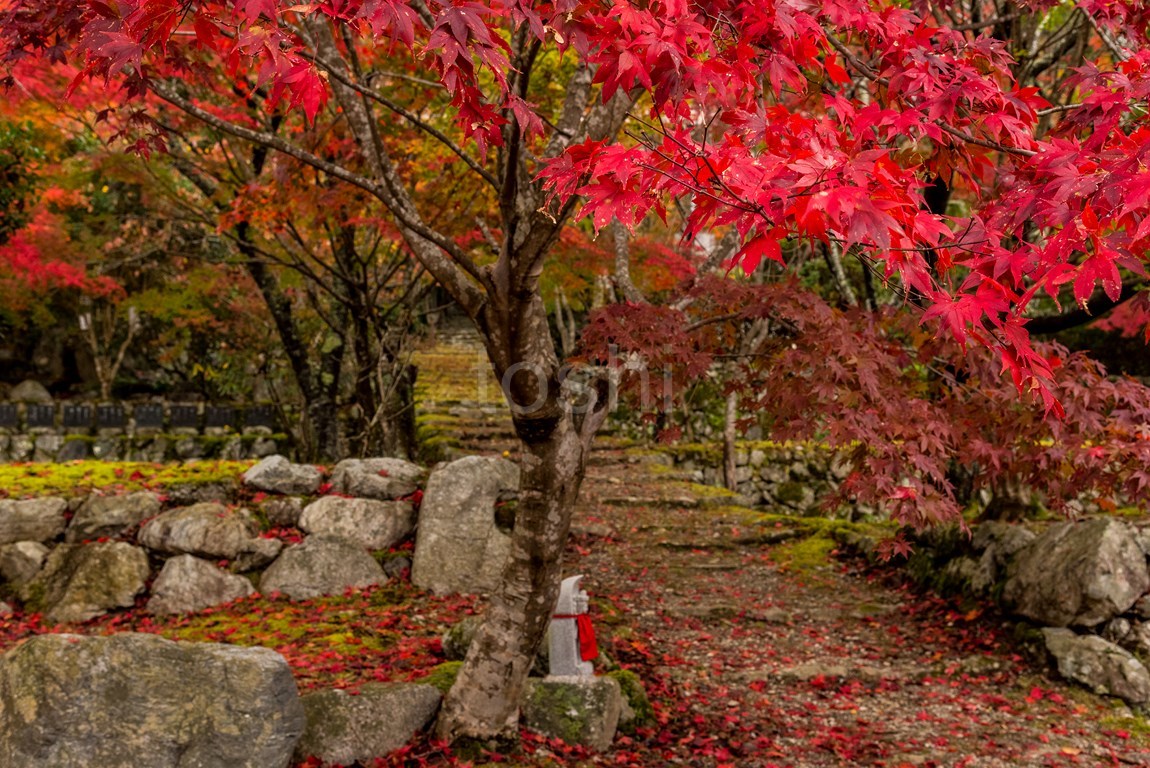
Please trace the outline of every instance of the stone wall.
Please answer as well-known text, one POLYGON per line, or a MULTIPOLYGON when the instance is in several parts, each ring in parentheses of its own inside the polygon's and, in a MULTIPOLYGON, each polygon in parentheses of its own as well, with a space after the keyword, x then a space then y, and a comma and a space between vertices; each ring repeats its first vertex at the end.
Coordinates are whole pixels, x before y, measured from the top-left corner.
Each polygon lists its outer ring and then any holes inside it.
POLYGON ((276 409, 270 405, 223 405, 195 403, 105 403, 40 401, 36 402, 0 402, 0 462, 59 462, 88 459, 155 462, 199 458, 239 459, 258 458, 286 451, 288 440, 281 430, 276 409))
POLYGON ((1017 524, 991 520, 974 526, 969 532, 951 528, 932 529, 920 534, 906 568, 914 580, 935 591, 995 605, 1025 629, 1019 635, 1032 641, 1034 649, 1047 654, 1062 676, 1101 693, 1112 695, 1140 708, 1150 706, 1150 556, 1150 521, 1139 516, 1127 519, 1102 516, 1076 521, 1017 524))
MULTIPOLYGON (((814 443, 793 443, 741 442, 736 453, 737 490, 745 504, 756 506, 764 506, 784 512, 806 516, 828 515, 824 500, 836 491, 849 472, 849 467, 838 452, 814 443)), ((718 486, 724 485, 723 478, 721 444, 674 445, 663 449, 672 457, 675 468, 690 474, 694 482, 718 486)), ((837 510, 837 515, 848 517, 870 511, 853 505, 837 510)))

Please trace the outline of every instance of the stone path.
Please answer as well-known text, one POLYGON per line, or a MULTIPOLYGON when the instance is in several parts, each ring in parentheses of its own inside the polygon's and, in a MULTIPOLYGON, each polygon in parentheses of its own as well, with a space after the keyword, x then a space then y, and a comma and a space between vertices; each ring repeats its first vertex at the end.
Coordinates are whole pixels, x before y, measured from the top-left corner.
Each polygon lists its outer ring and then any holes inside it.
POLYGON ((713 497, 693 498, 689 485, 675 482, 666 469, 617 452, 615 460, 590 468, 568 571, 588 573, 584 586, 593 596, 608 650, 650 680, 665 723, 634 744, 646 764, 709 766, 972 766, 1150 765, 1146 728, 1125 706, 1048 678, 1043 667, 1024 656, 1010 629, 986 613, 964 612, 890 584, 889 572, 866 573, 863 564, 833 557, 810 568, 784 568, 800 539, 787 539, 778 528, 757 523, 758 513, 715 505, 713 497), (762 545, 748 542, 774 539, 785 543, 762 545))

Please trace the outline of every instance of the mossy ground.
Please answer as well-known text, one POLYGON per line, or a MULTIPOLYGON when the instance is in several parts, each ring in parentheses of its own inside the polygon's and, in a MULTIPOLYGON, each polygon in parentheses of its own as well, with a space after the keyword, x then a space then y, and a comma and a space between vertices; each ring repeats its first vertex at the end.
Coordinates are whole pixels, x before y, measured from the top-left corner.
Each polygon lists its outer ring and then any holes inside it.
POLYGON ((800 573, 808 573, 825 568, 830 564, 838 545, 833 539, 823 533, 819 533, 777 546, 771 550, 771 558, 782 570, 800 573))
POLYGON ((166 488, 181 485, 194 485, 232 482, 252 465, 255 461, 205 461, 177 464, 163 464, 136 462, 107 462, 94 460, 63 463, 36 463, 0 464, 0 497, 19 498, 56 495, 68 497, 81 495, 94 491, 122 493, 143 490, 153 490, 161 492, 166 488))

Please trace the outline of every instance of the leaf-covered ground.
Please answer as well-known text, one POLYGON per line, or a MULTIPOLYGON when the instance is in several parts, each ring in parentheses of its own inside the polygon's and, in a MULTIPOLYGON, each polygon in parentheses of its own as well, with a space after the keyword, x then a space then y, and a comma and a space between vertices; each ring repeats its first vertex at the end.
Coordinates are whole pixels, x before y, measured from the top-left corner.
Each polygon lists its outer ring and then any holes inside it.
POLYGON ((1049 678, 1045 669, 1022 652, 1026 635, 993 615, 912 593, 888 570, 869 571, 861 561, 832 556, 833 542, 824 537, 785 539, 776 519, 761 520, 743 510, 639 503, 642 498, 681 497, 681 489, 667 494, 665 476, 652 476, 646 466, 593 467, 584 511, 615 529, 611 542, 588 548, 576 567, 590 575, 584 587, 602 596, 615 656, 641 673, 654 692, 661 725, 631 747, 635 764, 710 766, 1089 766, 1150 764, 1150 747, 1143 724, 1126 707, 1049 678), (625 480, 628 507, 602 503, 619 494, 619 479, 625 480), (783 538, 773 546, 755 542, 783 538))
MULTIPOLYGON (((652 699, 655 722, 619 739, 608 753, 594 755, 526 734, 521 749, 512 755, 483 754, 471 762, 525 766, 834 766, 1114 766, 1150 764, 1150 729, 1124 707, 1053 679, 1023 652, 1027 637, 989 612, 949 604, 900 587, 896 571, 868 569, 860 560, 839 557, 825 525, 801 524, 722 504, 721 494, 681 482, 640 452, 600 452, 586 484, 566 571, 585 574, 602 647, 617 663, 640 674, 652 699)), ((373 590, 297 603, 273 596, 258 596, 194 616, 165 619, 147 617, 139 608, 75 627, 44 627, 35 615, 0 619, 0 647, 43 631, 148 631, 179 639, 267 645, 281 652, 292 666, 302 689, 331 685, 353 688, 371 680, 420 680, 443 660, 439 636, 449 624, 482 607, 474 597, 430 598, 404 581, 373 590)), ((423 740, 379 765, 461 765, 469 762, 423 740)))

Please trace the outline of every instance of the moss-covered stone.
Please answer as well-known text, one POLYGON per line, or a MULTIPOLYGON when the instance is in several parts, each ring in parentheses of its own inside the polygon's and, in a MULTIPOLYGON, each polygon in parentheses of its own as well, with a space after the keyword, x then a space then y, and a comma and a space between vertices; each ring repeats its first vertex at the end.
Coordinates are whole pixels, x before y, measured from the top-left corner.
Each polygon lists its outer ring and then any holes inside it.
POLYGON ((614 738, 622 708, 623 700, 619 682, 611 677, 587 678, 549 678, 528 680, 521 709, 523 723, 529 728, 572 745, 579 745, 602 751, 609 747, 614 738))
POLYGON ((296 749, 297 758, 318 757, 326 763, 343 765, 371 763, 375 758, 383 758, 406 743, 433 719, 442 695, 429 685, 393 683, 389 684, 363 684, 354 695, 344 690, 325 690, 305 695, 302 700, 307 717, 307 726, 296 749))
POLYGON ((640 677, 634 671, 619 669, 608 673, 607 677, 615 680, 619 685, 626 706, 618 724, 619 730, 626 734, 631 735, 635 733, 637 729, 650 726, 655 723, 654 711, 640 677))

